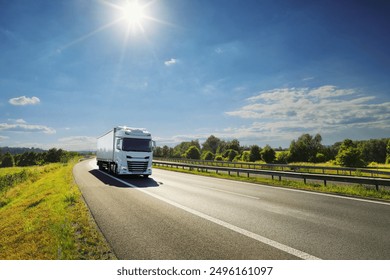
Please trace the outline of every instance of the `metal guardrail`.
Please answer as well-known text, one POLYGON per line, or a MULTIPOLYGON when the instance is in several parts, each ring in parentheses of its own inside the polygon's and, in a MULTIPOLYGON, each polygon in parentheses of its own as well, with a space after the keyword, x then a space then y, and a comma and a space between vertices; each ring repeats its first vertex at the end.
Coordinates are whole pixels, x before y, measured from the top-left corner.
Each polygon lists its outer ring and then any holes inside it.
POLYGON ((375 186, 376 190, 379 190, 379 186, 390 186, 390 179, 378 178, 362 177, 335 175, 304 173, 294 172, 278 171, 268 170, 248 169, 242 168, 226 167, 203 165, 192 164, 168 161, 153 160, 153 164, 157 165, 168 166, 179 168, 179 167, 193 169, 202 170, 213 170, 217 173, 221 171, 226 172, 230 175, 235 172, 239 177, 241 173, 246 174, 249 178, 250 174, 261 175, 268 175, 272 177, 273 180, 276 176, 280 181, 283 177, 290 178, 298 178, 303 179, 305 184, 309 180, 314 180, 323 181, 325 186, 328 181, 351 183, 366 185, 371 185, 375 186))
POLYGON ((233 168, 243 168, 247 167, 249 169, 264 169, 271 170, 280 169, 281 171, 292 172, 298 172, 301 170, 321 170, 322 175, 326 173, 325 171, 336 171, 337 176, 341 173, 348 173, 341 175, 357 176, 351 173, 358 174, 367 174, 371 177, 382 175, 390 178, 390 171, 384 171, 376 170, 372 168, 359 168, 339 167, 317 166, 292 165, 284 164, 264 164, 241 162, 213 161, 214 160, 200 160, 178 159, 172 159, 174 158, 166 159, 160 158, 159 160, 173 162, 177 162, 193 164, 199 164, 201 165, 229 167, 233 166, 233 168))

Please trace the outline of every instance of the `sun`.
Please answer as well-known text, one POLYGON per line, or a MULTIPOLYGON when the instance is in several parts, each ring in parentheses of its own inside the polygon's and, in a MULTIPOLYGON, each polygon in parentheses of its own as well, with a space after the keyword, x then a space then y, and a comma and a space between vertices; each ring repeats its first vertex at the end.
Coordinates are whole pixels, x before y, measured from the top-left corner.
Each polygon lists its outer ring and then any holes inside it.
POLYGON ((143 6, 137 1, 129 1, 121 8, 122 14, 123 14, 122 19, 132 26, 136 25, 137 26, 141 26, 142 22, 146 15, 145 14, 145 6, 143 6))

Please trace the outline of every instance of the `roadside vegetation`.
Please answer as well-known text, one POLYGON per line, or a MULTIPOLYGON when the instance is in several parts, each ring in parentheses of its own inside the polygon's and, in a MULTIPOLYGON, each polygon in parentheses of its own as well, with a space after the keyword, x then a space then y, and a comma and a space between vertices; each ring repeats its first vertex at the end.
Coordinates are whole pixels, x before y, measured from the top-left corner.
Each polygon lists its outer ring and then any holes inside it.
POLYGON ((234 139, 230 141, 222 140, 212 135, 206 139, 204 143, 200 144, 198 140, 182 142, 174 147, 165 146, 156 148, 153 155, 158 158, 176 158, 213 160, 217 161, 240 162, 271 163, 292 164, 300 163, 301 164, 317 164, 346 167, 373 167, 386 169, 389 167, 384 164, 390 164, 390 138, 376 139, 361 141, 353 141, 349 139, 327 146, 322 144, 322 138, 320 134, 313 135, 307 134, 303 134, 297 139, 292 140, 288 149, 279 148, 273 148, 268 144, 263 147, 257 145, 245 146, 241 146, 238 139, 234 139))
POLYGON ((40 164, 27 167, 14 167, 0 168, 0 259, 9 259, 18 260, 23 259, 48 260, 59 259, 111 259, 115 258, 95 224, 84 202, 80 192, 73 180, 72 169, 80 157, 70 155, 64 151, 59 153, 70 157, 59 157, 59 162, 54 163, 40 162, 40 164))

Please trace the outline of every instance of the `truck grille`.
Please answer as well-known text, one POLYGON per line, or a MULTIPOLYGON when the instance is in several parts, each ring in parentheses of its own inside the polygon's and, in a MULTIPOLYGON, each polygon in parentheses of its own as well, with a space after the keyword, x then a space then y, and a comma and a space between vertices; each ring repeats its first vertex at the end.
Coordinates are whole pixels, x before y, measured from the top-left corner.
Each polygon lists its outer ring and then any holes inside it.
POLYGON ((128 171, 131 172, 137 172, 141 173, 146 171, 147 170, 148 162, 138 161, 129 161, 127 162, 128 166, 128 171))

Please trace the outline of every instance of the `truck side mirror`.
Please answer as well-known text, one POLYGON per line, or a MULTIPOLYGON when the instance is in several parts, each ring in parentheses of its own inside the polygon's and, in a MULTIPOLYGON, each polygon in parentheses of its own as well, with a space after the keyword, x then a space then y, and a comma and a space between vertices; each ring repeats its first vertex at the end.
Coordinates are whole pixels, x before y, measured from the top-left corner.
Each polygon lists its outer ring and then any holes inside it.
POLYGON ((119 150, 121 150, 121 141, 119 138, 117 141, 116 148, 119 150))

